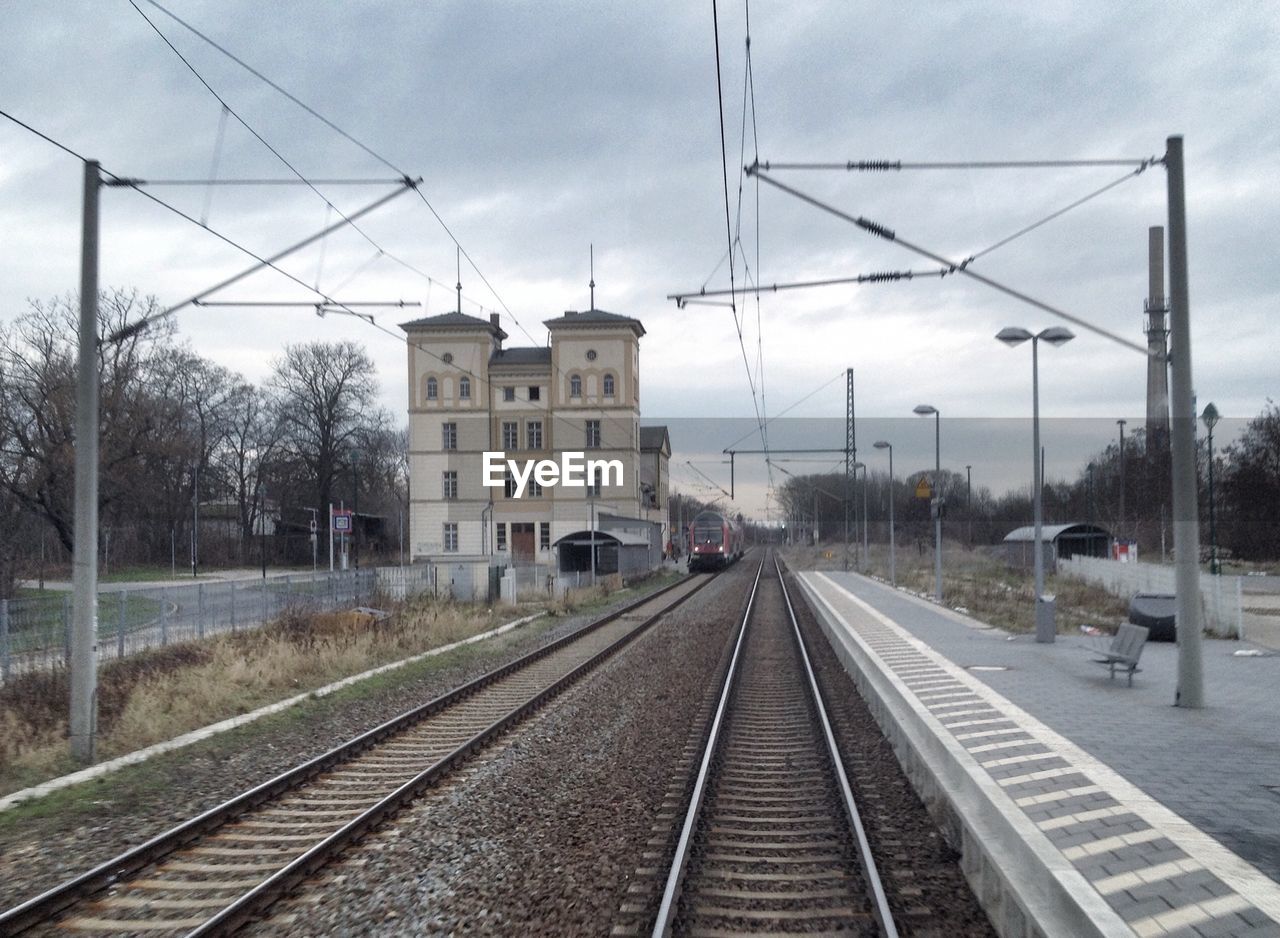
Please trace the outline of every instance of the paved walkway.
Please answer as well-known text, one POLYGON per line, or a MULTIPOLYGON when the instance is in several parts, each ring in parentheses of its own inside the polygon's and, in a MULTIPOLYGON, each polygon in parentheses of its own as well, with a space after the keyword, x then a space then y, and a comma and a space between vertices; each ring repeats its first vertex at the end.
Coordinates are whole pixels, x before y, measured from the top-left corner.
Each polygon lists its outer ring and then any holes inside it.
POLYGON ((1233 654, 1252 645, 1209 639, 1203 647, 1207 707, 1196 712, 1173 707, 1177 660, 1176 645, 1148 643, 1132 687, 1092 662, 1085 639, 1060 635, 1056 644, 1039 645, 851 573, 803 574, 808 584, 878 666, 904 689, 938 732, 961 746, 974 767, 1009 797, 1000 801, 1035 839, 1042 835, 1136 935, 1280 937, 1280 656, 1243 657, 1233 654))

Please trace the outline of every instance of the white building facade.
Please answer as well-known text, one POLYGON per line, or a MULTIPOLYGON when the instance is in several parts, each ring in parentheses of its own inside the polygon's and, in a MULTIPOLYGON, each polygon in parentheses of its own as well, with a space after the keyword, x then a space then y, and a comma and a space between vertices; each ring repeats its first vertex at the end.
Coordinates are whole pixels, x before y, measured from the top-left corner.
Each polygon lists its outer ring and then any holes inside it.
POLYGON ((549 346, 506 348, 498 314, 485 320, 455 312, 402 324, 408 338, 410 517, 411 556, 416 561, 490 560, 518 564, 555 564, 554 543, 570 533, 597 528, 600 514, 665 519, 665 506, 655 505, 647 470, 645 492, 641 488, 639 342, 645 331, 639 320, 595 309, 583 312, 570 311, 548 322, 549 346), (509 460, 560 460, 563 452, 583 452, 588 460, 617 460, 622 466, 620 485, 615 473, 595 487, 539 486, 531 479, 522 497, 516 498, 513 480, 500 487, 484 486, 484 452, 503 452, 509 460))

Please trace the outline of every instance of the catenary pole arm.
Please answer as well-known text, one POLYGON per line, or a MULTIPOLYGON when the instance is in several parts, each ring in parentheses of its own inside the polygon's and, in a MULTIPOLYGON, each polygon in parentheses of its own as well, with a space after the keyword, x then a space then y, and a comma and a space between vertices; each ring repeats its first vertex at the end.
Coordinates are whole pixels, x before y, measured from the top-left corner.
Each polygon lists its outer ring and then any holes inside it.
POLYGON ((308 246, 355 221, 408 191, 416 189, 416 181, 406 180, 399 188, 341 220, 267 258, 260 260, 248 268, 180 302, 161 311, 145 317, 118 330, 107 337, 106 342, 119 341, 189 306, 197 304, 206 297, 240 281, 266 267, 272 267, 280 260, 308 246))
POLYGON ((771 178, 752 165, 747 171, 770 185, 819 209, 848 222, 874 235, 896 243, 913 252, 947 266, 952 270, 972 278, 996 290, 1140 353, 1145 357, 1149 354, 1148 349, 1117 334, 969 269, 967 260, 960 262, 953 261, 897 236, 894 231, 862 217, 850 215, 822 201, 771 178))

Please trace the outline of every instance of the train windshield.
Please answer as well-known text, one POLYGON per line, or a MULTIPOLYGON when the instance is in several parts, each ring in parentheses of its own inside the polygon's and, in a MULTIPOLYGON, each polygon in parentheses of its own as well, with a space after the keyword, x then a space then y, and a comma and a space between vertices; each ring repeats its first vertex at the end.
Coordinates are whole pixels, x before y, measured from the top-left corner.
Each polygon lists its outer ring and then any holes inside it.
POLYGON ((718 545, 723 543, 723 528, 718 526, 716 527, 695 525, 694 530, 694 542, 697 544, 711 544, 718 545))
POLYGON ((716 514, 706 514, 695 517, 693 524, 693 540, 695 544, 704 544, 721 545, 724 541, 724 520, 716 514))

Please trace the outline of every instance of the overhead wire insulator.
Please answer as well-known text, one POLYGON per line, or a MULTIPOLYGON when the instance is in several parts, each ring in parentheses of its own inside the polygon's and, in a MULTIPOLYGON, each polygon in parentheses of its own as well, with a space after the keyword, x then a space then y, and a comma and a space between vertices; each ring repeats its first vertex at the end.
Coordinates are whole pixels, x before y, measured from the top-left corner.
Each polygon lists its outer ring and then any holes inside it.
POLYGON ((884 226, 859 216, 855 221, 858 226, 871 233, 891 241, 895 240, 896 236, 894 231, 884 226))
POLYGON ((870 160, 868 161, 849 161, 846 165, 847 170, 852 171, 900 171, 902 167, 901 161, 879 160, 870 160))

